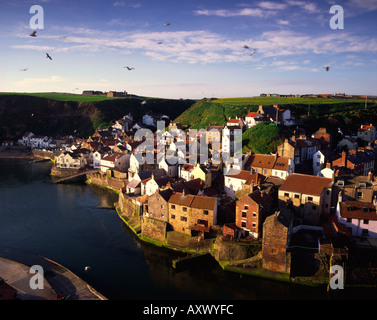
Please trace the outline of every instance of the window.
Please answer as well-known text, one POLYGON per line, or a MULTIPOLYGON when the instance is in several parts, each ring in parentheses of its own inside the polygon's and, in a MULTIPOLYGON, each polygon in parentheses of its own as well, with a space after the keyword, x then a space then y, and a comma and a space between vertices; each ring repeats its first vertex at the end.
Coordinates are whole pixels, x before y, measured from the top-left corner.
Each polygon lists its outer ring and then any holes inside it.
POLYGON ((369 220, 366 219, 362 222, 365 224, 369 224, 369 220))
POLYGON ((161 205, 161 209, 164 209, 164 205, 161 205))
POLYGON ((175 215, 172 214, 171 217, 171 219, 175 219, 175 215))
POLYGON ((187 217, 185 217, 181 216, 180 219, 181 221, 186 222, 187 222, 187 217))
POLYGON ((308 199, 307 197, 308 201, 313 201, 313 197, 308 197, 308 199))
POLYGON ((175 209, 175 205, 171 205, 171 209, 175 209))
POLYGON ((246 218, 246 212, 244 211, 242 211, 242 217, 245 218, 246 218))
POLYGON ((257 216, 256 212, 253 212, 253 217, 256 217, 257 216))
POLYGON ((203 210, 203 214, 206 215, 208 215, 208 210, 203 210))
POLYGON ((183 212, 187 212, 187 207, 183 207, 182 210, 183 212))
POLYGON ((208 226, 208 222, 209 221, 205 220, 198 219, 197 222, 197 224, 204 225, 206 228, 208 226))
POLYGON ((289 197, 289 193, 284 193, 284 197, 289 197))
POLYGON ((352 218, 347 218, 347 223, 352 223, 352 218))
POLYGON ((300 195, 299 197, 299 194, 296 194, 295 193, 294 198, 299 199, 300 195))
POLYGON ((245 205, 244 208, 244 210, 248 210, 248 205, 245 205))
POLYGON ((246 222, 242 222, 242 228, 245 228, 246 226, 246 222))
POLYGON ((363 193, 361 192, 357 192, 357 198, 359 199, 363 199, 363 193))

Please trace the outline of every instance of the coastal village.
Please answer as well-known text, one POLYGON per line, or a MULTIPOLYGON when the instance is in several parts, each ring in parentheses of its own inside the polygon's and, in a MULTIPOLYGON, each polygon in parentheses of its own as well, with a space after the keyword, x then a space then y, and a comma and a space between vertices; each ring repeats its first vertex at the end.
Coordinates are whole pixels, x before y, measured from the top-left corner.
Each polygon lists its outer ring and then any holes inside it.
MULTIPOLYGON (((209 125, 206 129, 194 132, 168 119, 164 133, 157 130, 157 121, 162 119, 148 113, 141 119, 134 119, 131 113, 115 121, 110 128, 96 130, 94 134, 86 138, 79 138, 75 136, 55 137, 39 136, 27 131, 19 141, 3 141, 1 149, 17 145, 31 148, 35 156, 49 158, 55 163, 50 173, 61 181, 83 176, 88 183, 111 189, 120 195, 115 207, 120 217, 140 239, 156 245, 187 252, 191 260, 210 253, 225 270, 254 274, 291 281, 328 284, 332 265, 341 265, 346 271, 345 284, 375 284, 377 265, 369 253, 377 247, 377 182, 375 178, 377 164, 376 131, 374 124, 362 123, 355 135, 345 137, 334 146, 332 135, 323 127, 310 134, 300 129, 290 111, 276 105, 267 107, 260 105, 257 112, 249 112, 246 116, 229 118, 224 126, 209 125), (233 161, 220 157, 225 153, 234 154, 236 130, 241 132, 262 122, 296 128, 293 135, 285 138, 275 154, 244 153, 233 161), (139 162, 138 154, 145 154, 145 139, 138 138, 136 132, 142 128, 150 129, 154 133, 153 162, 139 162), (158 146, 162 146, 163 154, 172 156, 157 158, 158 146), (199 146, 204 140, 207 147, 205 154, 199 146), (195 148, 196 161, 192 162, 192 149, 195 148), (212 161, 219 154, 221 161, 212 161), (219 151, 216 143, 221 142, 219 151)), ((178 260, 175 267, 185 262, 178 260)))

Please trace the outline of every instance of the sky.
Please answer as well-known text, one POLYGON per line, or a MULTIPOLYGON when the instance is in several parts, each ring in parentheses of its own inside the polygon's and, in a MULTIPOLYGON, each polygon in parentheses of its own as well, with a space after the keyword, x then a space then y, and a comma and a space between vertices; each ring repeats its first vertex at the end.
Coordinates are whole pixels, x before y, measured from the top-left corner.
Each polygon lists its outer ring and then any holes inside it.
POLYGON ((377 0, 325 0, 321 1, 299 0, 268 1, 224 0, 82 0, 0 0, 0 92, 58 92, 81 93, 85 90, 118 91, 144 96, 178 99, 197 99, 213 97, 221 98, 258 96, 263 93, 295 94, 340 93, 360 95, 377 95, 377 0), (340 5, 340 10, 329 12, 332 5, 340 5), (40 6, 38 12, 30 9, 35 5, 40 6), (37 31, 36 37, 29 36, 33 30, 37 31), (323 66, 331 66, 328 72, 323 66), (47 52, 53 60, 45 57, 47 52), (135 68, 128 71, 125 66, 135 68))

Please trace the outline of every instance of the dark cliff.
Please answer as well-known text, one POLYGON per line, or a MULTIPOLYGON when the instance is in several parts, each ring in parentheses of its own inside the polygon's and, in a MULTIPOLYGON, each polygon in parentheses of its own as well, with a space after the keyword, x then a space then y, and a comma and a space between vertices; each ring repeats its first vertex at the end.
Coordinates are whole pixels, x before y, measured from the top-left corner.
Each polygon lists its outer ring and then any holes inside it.
POLYGON ((136 120, 140 120, 145 113, 151 111, 157 114, 164 114, 173 119, 175 118, 195 102, 191 100, 148 99, 146 104, 141 103, 145 99, 139 98, 110 99, 96 102, 62 101, 32 96, 15 94, 8 95, 0 95, 0 142, 6 138, 16 139, 23 135, 25 132, 30 131, 37 135, 46 135, 51 136, 73 134, 86 137, 91 134, 99 127, 106 127, 130 112, 136 120))

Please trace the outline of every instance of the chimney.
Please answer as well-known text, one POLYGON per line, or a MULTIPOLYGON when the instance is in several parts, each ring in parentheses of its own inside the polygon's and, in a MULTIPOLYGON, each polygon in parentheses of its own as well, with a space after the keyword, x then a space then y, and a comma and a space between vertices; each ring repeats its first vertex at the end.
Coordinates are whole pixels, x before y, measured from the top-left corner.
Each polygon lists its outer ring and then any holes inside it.
POLYGON ((182 195, 185 196, 185 189, 183 187, 182 195))
POLYGON ((347 159, 347 154, 344 150, 342 153, 342 158, 341 165, 345 167, 346 167, 347 159))

